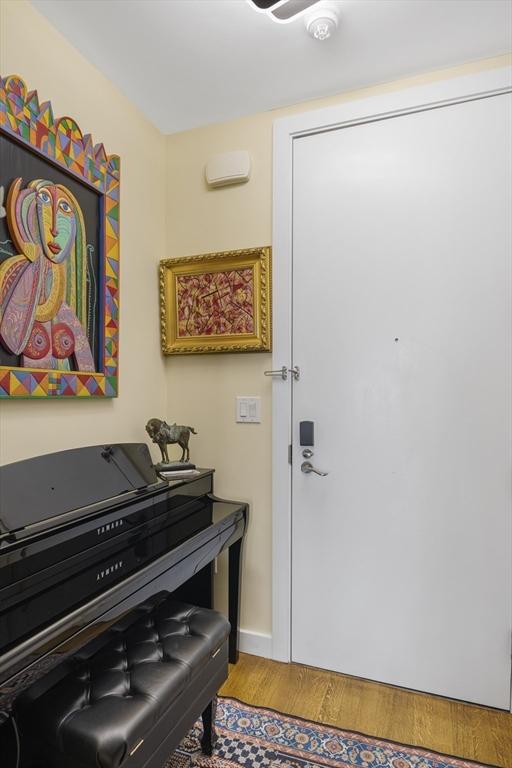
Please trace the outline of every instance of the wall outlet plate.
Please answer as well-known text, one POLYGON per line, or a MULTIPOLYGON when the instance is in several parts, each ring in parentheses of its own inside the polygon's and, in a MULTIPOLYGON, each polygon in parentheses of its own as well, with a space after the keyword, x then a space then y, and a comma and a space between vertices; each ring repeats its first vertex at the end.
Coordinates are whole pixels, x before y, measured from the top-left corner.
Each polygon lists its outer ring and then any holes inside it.
POLYGON ((236 423, 261 423, 261 398, 258 396, 236 396, 236 423))

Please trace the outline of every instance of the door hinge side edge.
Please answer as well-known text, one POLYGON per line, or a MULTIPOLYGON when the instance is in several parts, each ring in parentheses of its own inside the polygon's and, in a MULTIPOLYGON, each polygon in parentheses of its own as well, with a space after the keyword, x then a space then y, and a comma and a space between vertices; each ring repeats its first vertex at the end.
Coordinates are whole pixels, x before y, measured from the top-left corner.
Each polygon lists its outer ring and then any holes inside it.
POLYGON ((291 464, 292 464, 292 447, 291 443, 288 447, 288 463, 291 464))

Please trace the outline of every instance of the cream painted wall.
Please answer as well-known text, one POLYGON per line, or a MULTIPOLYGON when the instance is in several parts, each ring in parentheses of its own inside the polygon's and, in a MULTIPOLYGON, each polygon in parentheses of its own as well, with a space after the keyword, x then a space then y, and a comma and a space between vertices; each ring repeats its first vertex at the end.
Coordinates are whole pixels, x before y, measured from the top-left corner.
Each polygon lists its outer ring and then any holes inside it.
MULTIPOLYGON (((461 75, 512 63, 511 55, 494 58, 345 94, 256 115, 221 124, 207 126, 167 137, 168 257, 271 244, 272 219, 272 128, 274 120, 283 116, 461 75), (208 190, 204 180, 204 167, 209 155, 235 149, 249 149, 253 162, 251 182, 237 187, 208 190)), ((200 464, 215 466, 218 474, 216 486, 218 494, 248 500, 251 506, 251 521, 245 552, 242 616, 242 625, 246 630, 271 634, 271 380, 263 376, 264 370, 271 367, 271 354, 254 355, 171 357, 166 362, 168 405, 167 416, 195 425, 200 433, 193 446, 194 457, 200 464), (235 399, 236 395, 259 395, 262 399, 262 421, 260 425, 235 423, 235 399)))
POLYGON ((41 100, 51 100, 56 116, 69 115, 75 118, 84 133, 91 133, 95 142, 103 142, 107 152, 121 155, 121 282, 120 393, 119 398, 102 402, 96 400, 38 401, 1 402, 0 407, 0 463, 6 463, 41 453, 105 441, 141 441, 146 439, 144 425, 149 417, 165 411, 165 383, 158 339, 157 261, 165 255, 165 177, 162 165, 165 149, 165 139, 119 91, 69 44, 26 0, 1 0, 0 5, 0 72, 4 75, 16 73, 23 77, 29 89, 37 89, 41 100))

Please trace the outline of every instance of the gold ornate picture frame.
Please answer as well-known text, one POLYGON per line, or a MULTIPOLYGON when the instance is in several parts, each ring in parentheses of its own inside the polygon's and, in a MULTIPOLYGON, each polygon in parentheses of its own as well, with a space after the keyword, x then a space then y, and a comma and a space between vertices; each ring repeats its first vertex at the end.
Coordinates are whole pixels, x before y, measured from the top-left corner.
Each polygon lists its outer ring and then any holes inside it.
POLYGON ((271 246, 229 251, 162 260, 160 266, 161 347, 164 354, 193 354, 223 352, 247 352, 270 351, 272 334, 271 315, 271 246))

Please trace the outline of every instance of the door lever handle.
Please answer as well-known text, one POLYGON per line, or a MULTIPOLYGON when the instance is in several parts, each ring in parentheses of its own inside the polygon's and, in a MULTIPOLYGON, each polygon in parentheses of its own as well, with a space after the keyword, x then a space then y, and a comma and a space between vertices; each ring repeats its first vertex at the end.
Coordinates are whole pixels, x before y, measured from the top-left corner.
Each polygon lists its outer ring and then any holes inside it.
POLYGON ((313 473, 319 476, 325 477, 330 473, 321 471, 315 468, 309 461, 306 461, 301 464, 301 472, 308 474, 313 473))

